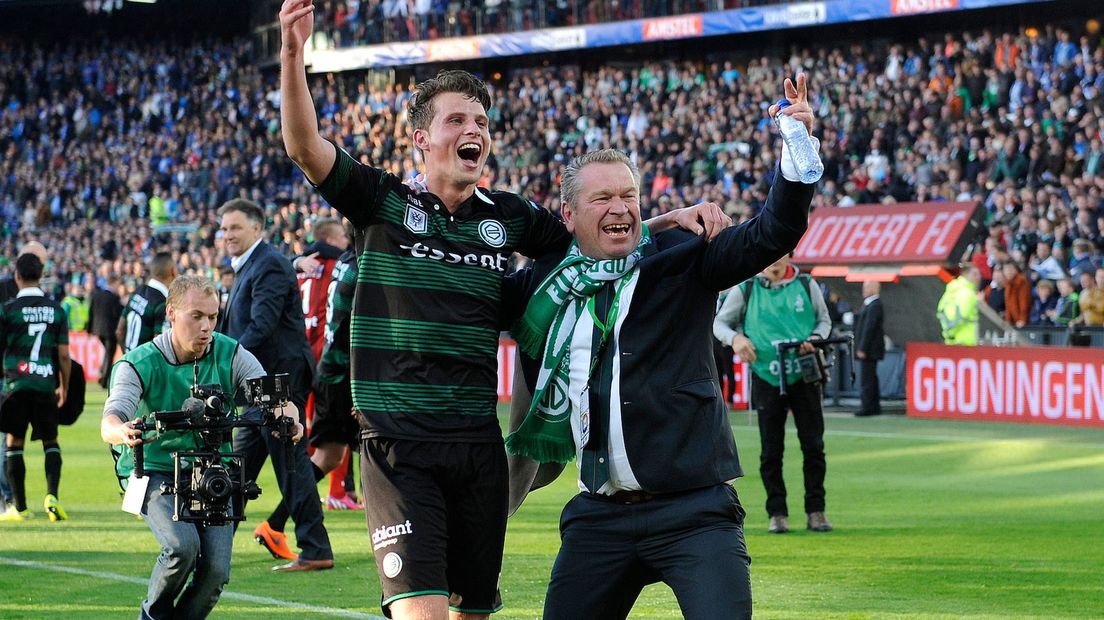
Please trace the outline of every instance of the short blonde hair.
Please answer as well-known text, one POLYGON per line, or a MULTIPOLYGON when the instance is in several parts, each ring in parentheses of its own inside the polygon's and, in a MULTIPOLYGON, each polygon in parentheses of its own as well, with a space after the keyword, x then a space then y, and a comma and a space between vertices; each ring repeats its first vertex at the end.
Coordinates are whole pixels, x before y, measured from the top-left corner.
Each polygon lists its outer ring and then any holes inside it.
POLYGON ((191 275, 181 275, 175 279, 169 288, 169 294, 166 302, 166 306, 178 306, 189 291, 197 290, 206 295, 211 296, 218 297, 218 293, 213 282, 207 276, 191 275))

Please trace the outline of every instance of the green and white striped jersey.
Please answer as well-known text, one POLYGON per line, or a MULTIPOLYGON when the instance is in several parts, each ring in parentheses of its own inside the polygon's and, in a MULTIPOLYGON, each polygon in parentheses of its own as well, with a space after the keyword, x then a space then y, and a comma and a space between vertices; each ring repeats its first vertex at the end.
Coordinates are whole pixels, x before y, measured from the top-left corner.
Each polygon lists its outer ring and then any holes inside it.
POLYGON ((150 283, 138 287, 131 296, 123 312, 123 317, 126 322, 126 329, 125 338, 121 343, 124 353, 128 352, 147 342, 152 341, 154 337, 162 332, 165 325, 166 317, 167 288, 159 282, 151 279, 150 283))
POLYGON ((351 380, 354 404, 369 423, 364 435, 440 441, 483 441, 502 440, 496 416, 499 319, 502 288, 510 257, 515 251, 533 257, 564 252, 572 239, 560 219, 514 194, 479 189, 452 214, 433 193, 415 193, 392 174, 359 163, 339 148, 334 168, 317 190, 357 228, 358 274, 350 327, 351 380))

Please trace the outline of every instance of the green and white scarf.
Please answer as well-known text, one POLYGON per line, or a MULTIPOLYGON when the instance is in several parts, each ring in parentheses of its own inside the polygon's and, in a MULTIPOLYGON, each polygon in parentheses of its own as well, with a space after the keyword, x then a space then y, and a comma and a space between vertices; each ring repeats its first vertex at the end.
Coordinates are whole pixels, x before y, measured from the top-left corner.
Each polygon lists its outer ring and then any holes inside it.
POLYGON ((606 284, 631 275, 651 239, 647 226, 642 226, 642 236, 635 250, 627 256, 619 259, 592 259, 581 254, 577 245, 573 242, 565 258, 540 284, 512 332, 521 350, 530 356, 541 360, 541 366, 529 411, 519 428, 506 437, 507 452, 542 462, 567 463, 575 458, 576 452, 570 424, 571 405, 568 395, 570 358, 568 354, 576 323, 586 311, 586 303, 606 284))

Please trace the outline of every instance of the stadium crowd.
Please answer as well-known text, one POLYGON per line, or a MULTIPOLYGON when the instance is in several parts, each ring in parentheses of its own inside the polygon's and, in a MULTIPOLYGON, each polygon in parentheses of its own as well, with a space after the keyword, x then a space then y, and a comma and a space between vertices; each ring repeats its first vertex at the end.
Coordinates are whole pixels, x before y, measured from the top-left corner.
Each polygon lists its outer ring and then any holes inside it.
MULTIPOLYGON (((638 66, 554 67, 515 70, 492 86, 496 102, 491 114, 494 149, 485 184, 526 195, 545 209, 559 210, 557 174, 562 163, 591 148, 615 147, 627 151, 642 167, 645 216, 704 200, 718 201, 737 220, 753 216, 762 205, 776 165, 772 124, 763 111, 780 94, 782 76, 807 72, 827 170, 814 200, 815 208, 842 208, 853 204, 956 200, 981 201, 988 211, 988 227, 971 252, 990 285, 987 298, 1016 325, 1070 322, 1049 305, 1086 289, 1104 289, 1104 186, 1104 52, 1095 21, 1085 26, 1053 25, 1013 32, 959 31, 908 41, 878 41, 791 50, 787 57, 739 55, 712 61, 652 62, 638 66), (1005 288, 1005 280, 1016 280, 1013 316, 993 291, 1005 288), (1029 294, 1027 318, 1020 317, 1023 289, 1029 294)), ((12 256, 19 243, 36 238, 51 248, 48 270, 58 288, 121 274, 124 290, 141 282, 144 259, 163 247, 179 252, 180 270, 213 276, 229 262, 219 241, 214 210, 227 199, 244 195, 267 207, 269 240, 290 256, 312 242, 311 220, 332 214, 287 158, 280 145, 277 77, 257 70, 247 44, 201 41, 186 45, 86 41, 57 46, 0 44, 0 209, 3 221, 2 255, 12 256)), ((407 85, 377 88, 357 74, 317 76, 311 82, 323 132, 351 153, 407 179, 418 174, 406 120, 407 85)), ((1080 321, 1104 321, 1099 313, 1080 321)))
POLYGON ((316 25, 335 47, 344 47, 389 42, 520 31, 539 28, 568 26, 719 10, 755 5, 778 3, 782 0, 591 0, 583 2, 559 0, 327 0, 317 4, 316 25))

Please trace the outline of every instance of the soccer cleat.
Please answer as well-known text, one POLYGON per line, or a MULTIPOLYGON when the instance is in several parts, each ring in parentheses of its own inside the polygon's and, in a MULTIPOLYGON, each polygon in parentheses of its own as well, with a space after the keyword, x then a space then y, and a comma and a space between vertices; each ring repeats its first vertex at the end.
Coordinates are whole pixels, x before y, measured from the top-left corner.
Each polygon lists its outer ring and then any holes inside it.
POLYGON ((63 521, 68 519, 67 513, 61 505, 58 499, 53 494, 49 494, 45 497, 44 504, 44 508, 48 515, 50 521, 54 522, 63 521))
POLYGON ((274 558, 295 561, 298 559, 298 555, 291 550, 287 542, 286 534, 272 529, 267 520, 260 523, 254 531, 254 538, 259 544, 267 549, 274 558))
POLYGON ((9 505, 7 510, 0 514, 0 522, 21 522, 31 518, 33 514, 28 510, 18 511, 14 505, 9 505))
POLYGON ((331 495, 327 497, 326 504, 328 510, 363 510, 364 506, 356 502, 354 499, 347 495, 340 498, 337 498, 331 495))

